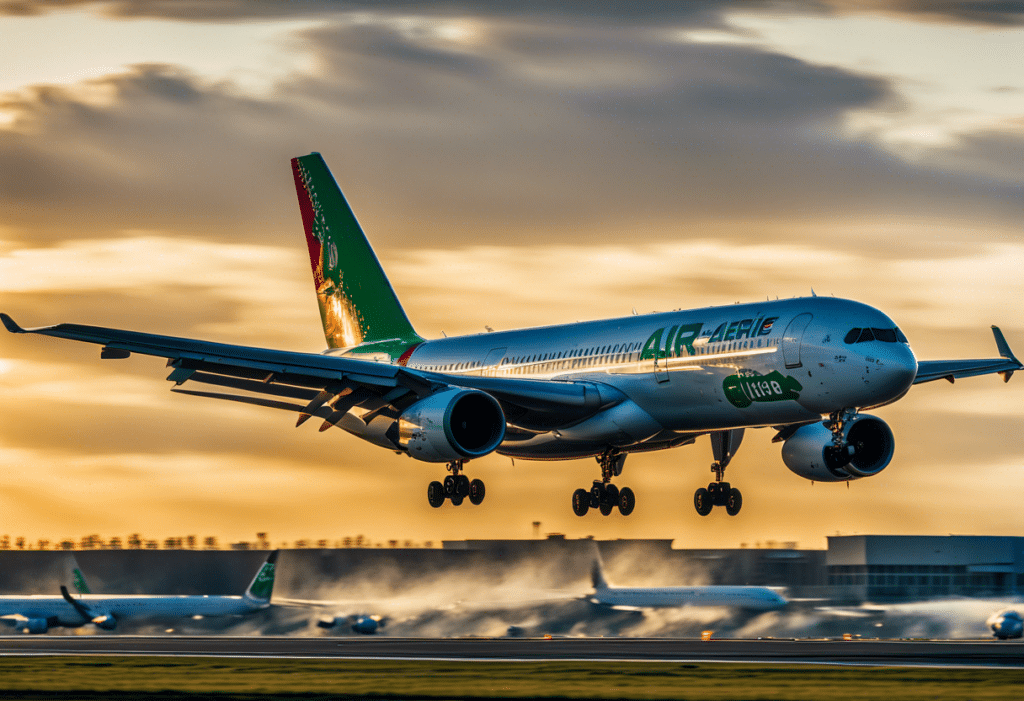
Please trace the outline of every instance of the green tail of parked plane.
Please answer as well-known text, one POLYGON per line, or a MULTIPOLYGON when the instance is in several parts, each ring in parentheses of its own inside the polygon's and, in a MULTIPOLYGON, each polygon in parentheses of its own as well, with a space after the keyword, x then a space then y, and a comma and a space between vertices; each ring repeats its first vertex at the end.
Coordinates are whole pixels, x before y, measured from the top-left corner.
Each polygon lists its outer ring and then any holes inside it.
POLYGON ((321 432, 336 427, 376 445, 427 463, 447 463, 448 477, 428 483, 427 500, 433 507, 483 502, 485 484, 462 473, 466 462, 494 452, 523 459, 556 460, 596 457, 601 477, 572 493, 572 510, 581 517, 592 509, 629 515, 636 505, 633 490, 615 485, 628 455, 691 444, 701 435, 710 435, 716 480, 694 492, 694 508, 703 516, 719 505, 735 515, 743 502, 739 490, 724 481, 724 473, 748 429, 772 429, 785 465, 800 477, 817 482, 841 482, 875 476, 891 463, 895 448, 894 434, 881 418, 862 412, 898 401, 915 384, 997 373, 1007 380, 1022 367, 998 327, 993 327, 998 359, 918 361, 898 325, 881 311, 853 300, 819 297, 757 302, 428 340, 417 335, 350 207, 319 153, 293 158, 292 167, 328 349, 321 353, 288 352, 74 324, 23 329, 5 314, 0 319, 12 333, 33 333, 102 345, 101 358, 124 358, 135 353, 168 358, 175 392, 278 409, 298 414, 297 425, 318 416, 321 432))

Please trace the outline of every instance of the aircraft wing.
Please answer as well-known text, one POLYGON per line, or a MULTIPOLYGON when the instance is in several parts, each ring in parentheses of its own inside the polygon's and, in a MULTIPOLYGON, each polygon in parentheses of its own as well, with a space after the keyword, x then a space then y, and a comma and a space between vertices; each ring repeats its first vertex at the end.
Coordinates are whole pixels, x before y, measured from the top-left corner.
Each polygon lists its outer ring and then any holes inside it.
POLYGON ((172 371, 167 378, 178 386, 188 381, 276 397, 272 399, 230 393, 174 389, 181 393, 253 404, 300 413, 299 423, 314 415, 325 418, 325 429, 338 422, 355 405, 371 410, 361 418, 367 423, 378 414, 396 415, 417 400, 446 387, 475 388, 492 394, 511 417, 524 412, 552 413, 571 421, 584 418, 621 400, 614 389, 586 383, 454 375, 426 372, 397 365, 342 357, 227 344, 77 324, 65 324, 26 329, 19 326, 9 315, 0 313, 0 321, 11 333, 31 333, 102 345, 101 358, 112 359, 126 358, 133 353, 167 358, 172 371))
POLYGON ((995 326, 991 326, 1001 358, 996 359, 978 360, 954 360, 922 361, 918 362, 918 371, 913 384, 918 384, 941 379, 945 379, 951 383, 957 378, 963 378, 981 375, 1000 373, 1007 383, 1015 371, 1022 369, 1022 364, 1012 353, 1000 329, 995 326))

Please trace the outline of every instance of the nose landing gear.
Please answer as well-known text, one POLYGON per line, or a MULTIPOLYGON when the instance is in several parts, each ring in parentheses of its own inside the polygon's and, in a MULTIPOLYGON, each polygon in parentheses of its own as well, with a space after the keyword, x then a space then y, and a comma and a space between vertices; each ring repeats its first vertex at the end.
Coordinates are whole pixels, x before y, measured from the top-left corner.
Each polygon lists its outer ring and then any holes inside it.
POLYGON ((725 470, 742 441, 743 429, 711 433, 711 440, 715 461, 711 466, 711 470, 715 475, 715 481, 711 482, 707 488, 698 488, 694 494, 694 506, 699 515, 705 516, 710 514, 714 506, 725 506, 728 514, 733 517, 740 512, 742 505, 742 494, 723 479, 725 470))
POLYGON ((609 448, 597 459, 602 471, 602 480, 594 480, 591 489, 576 489, 572 496, 572 509, 577 516, 585 516, 591 508, 596 508, 606 517, 617 507, 620 513, 625 516, 631 514, 635 507, 635 496, 632 490, 627 487, 620 489, 611 482, 612 477, 621 475, 626 455, 609 448))
POLYGON ((447 498, 455 506, 460 506, 468 495, 471 504, 478 505, 484 500, 485 488, 483 481, 476 479, 471 480, 461 472, 465 461, 460 460, 448 463, 447 468, 452 474, 447 476, 443 482, 433 481, 429 483, 427 492, 428 502, 433 508, 439 508, 447 498))

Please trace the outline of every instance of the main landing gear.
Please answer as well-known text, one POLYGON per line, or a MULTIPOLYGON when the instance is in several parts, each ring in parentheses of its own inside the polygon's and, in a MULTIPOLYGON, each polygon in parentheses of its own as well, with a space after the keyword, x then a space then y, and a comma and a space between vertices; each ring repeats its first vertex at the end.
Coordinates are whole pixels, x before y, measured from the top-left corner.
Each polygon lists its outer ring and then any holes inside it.
POLYGON ((472 504, 477 505, 481 504, 485 495, 485 486, 482 480, 476 479, 471 480, 461 472, 465 461, 460 460, 448 463, 447 468, 452 474, 448 475, 443 482, 433 481, 428 484, 427 496, 430 507, 439 508, 447 498, 455 506, 461 505, 467 496, 472 504))
POLYGON ((733 517, 740 512, 742 505, 742 496, 739 490, 724 481, 725 469, 741 443, 744 429, 729 430, 710 434, 715 461, 710 468, 715 475, 715 481, 711 482, 707 488, 698 488, 694 494, 694 505, 697 512, 703 516, 710 514, 714 506, 725 506, 728 514, 733 517))
POLYGON ((597 458, 602 470, 602 479, 594 481, 590 489, 576 489, 572 496, 572 507, 575 514, 582 517, 586 515, 591 507, 599 509, 602 515, 608 516, 616 506, 620 513, 626 517, 635 509, 635 496, 632 490, 627 487, 620 489, 611 482, 612 477, 621 475, 626 455, 610 449, 597 458))

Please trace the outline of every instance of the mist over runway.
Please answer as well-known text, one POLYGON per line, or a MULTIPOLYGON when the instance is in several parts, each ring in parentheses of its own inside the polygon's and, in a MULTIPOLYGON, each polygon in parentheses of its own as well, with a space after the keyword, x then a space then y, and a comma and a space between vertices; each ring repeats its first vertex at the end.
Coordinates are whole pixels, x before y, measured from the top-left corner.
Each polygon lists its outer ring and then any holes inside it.
MULTIPOLYGON (((327 637, 352 637, 351 620, 362 615, 381 617, 377 636, 392 638, 541 637, 545 636, 696 639, 709 629, 717 639, 768 638, 806 638, 977 639, 992 635, 985 622, 994 611, 1021 605, 1011 599, 947 599, 910 603, 838 607, 809 591, 779 589, 792 603, 782 610, 753 614, 712 607, 688 607, 623 611, 594 606, 583 598, 593 590, 589 577, 593 545, 545 542, 543 553, 498 556, 463 550, 294 550, 281 552, 272 608, 240 618, 120 620, 114 634, 327 637), (288 600, 323 601, 323 606, 287 606, 288 600), (322 618, 335 619, 336 625, 327 631, 317 625, 322 618)), ((240 594, 266 554, 261 551, 82 551, 75 554, 95 594, 240 594)), ((712 566, 684 559, 678 550, 655 555, 644 547, 608 549, 602 544, 610 582, 633 586, 698 585, 716 583, 712 566)), ((61 566, 67 553, 6 551, 0 555, 0 594, 58 594, 61 566)), ((48 635, 96 635, 92 626, 76 629, 53 629, 48 635)))

